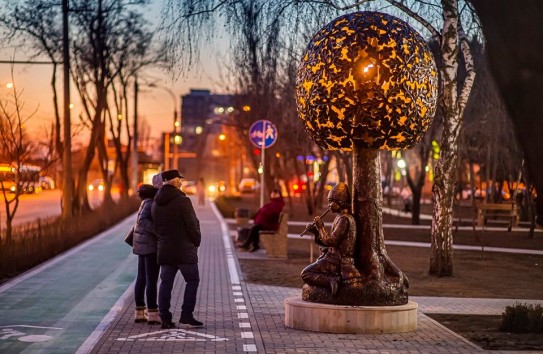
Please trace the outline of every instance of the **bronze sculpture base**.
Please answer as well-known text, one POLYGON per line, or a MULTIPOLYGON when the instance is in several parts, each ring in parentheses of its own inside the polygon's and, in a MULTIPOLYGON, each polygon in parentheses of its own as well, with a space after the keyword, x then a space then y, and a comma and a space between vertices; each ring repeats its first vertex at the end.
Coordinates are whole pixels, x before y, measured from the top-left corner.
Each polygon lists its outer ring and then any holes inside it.
POLYGON ((285 325, 290 328, 327 333, 375 334, 411 332, 417 330, 417 304, 411 301, 404 305, 396 306, 351 306, 313 303, 302 300, 299 296, 285 298, 285 325))
POLYGON ((356 284, 341 284, 336 294, 332 296, 330 289, 306 284, 302 287, 302 300, 311 302, 338 305, 367 306, 389 306, 404 305, 408 303, 408 295, 406 286, 398 284, 396 285, 387 283, 370 281, 362 285, 356 284))

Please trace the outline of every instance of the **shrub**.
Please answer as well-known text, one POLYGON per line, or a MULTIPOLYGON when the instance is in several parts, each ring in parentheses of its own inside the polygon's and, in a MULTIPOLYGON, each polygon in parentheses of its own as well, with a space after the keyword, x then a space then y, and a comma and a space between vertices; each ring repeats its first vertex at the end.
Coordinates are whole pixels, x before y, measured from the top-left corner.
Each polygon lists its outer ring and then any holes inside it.
POLYGON ((242 198, 238 196, 220 196, 214 201, 217 207, 221 213, 225 218, 233 218, 235 209, 239 204, 243 202, 242 198))
POLYGON ((543 333, 543 308, 538 304, 534 305, 521 304, 517 303, 513 306, 506 306, 504 314, 503 312, 499 330, 502 331, 517 333, 543 333))
POLYGON ((38 219, 37 221, 19 226, 13 229, 12 240, 8 243, 5 239, 0 237, 0 283, 5 280, 29 269, 69 249, 107 229, 138 209, 141 200, 135 198, 131 198, 122 201, 112 207, 111 205, 100 207, 87 214, 64 220, 59 217, 44 219, 38 219))

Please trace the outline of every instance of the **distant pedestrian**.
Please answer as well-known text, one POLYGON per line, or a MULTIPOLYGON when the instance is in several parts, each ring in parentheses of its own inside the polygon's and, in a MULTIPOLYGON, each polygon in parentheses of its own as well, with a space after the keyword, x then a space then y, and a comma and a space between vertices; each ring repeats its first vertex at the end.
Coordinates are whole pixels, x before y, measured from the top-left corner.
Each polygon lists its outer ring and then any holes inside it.
POLYGON ((178 269, 186 282, 181 314, 180 323, 198 327, 204 324, 193 317, 199 283, 198 257, 197 252, 201 242, 200 226, 190 199, 180 190, 182 177, 177 170, 168 170, 161 173, 163 185, 156 194, 152 208, 152 216, 155 223, 158 239, 158 264, 160 264, 160 272, 161 282, 159 290, 159 309, 163 329, 175 328, 170 310, 171 304, 171 294, 178 269))
POLYGON ((150 324, 161 324, 158 312, 157 299, 157 286, 160 266, 157 263, 157 238, 154 224, 151 215, 151 210, 154 198, 158 189, 151 185, 145 184, 141 184, 137 190, 138 195, 142 200, 133 231, 133 253, 138 255, 138 268, 136 281, 134 290, 136 307, 135 314, 135 322, 147 322, 150 324))
POLYGON ((264 205, 259 209, 254 217, 254 224, 249 233, 249 236, 245 242, 241 245, 239 247, 244 250, 249 250, 250 252, 254 252, 260 249, 259 244, 259 232, 262 230, 276 231, 279 227, 279 217, 285 205, 283 198, 278 190, 274 189, 270 195, 270 201, 264 205))
POLYGON ((197 182, 196 188, 197 192, 198 200, 198 205, 201 206, 205 206, 205 198, 206 186, 203 178, 201 177, 200 177, 197 182))

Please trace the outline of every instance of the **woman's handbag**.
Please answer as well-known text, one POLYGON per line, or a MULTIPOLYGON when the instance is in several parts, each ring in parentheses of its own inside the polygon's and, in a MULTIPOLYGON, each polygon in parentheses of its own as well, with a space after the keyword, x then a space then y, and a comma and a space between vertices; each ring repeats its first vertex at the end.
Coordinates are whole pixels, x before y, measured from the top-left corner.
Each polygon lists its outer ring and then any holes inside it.
POLYGON ((133 241, 134 227, 131 228, 131 229, 125 237, 124 240, 128 245, 132 247, 133 245, 133 241))

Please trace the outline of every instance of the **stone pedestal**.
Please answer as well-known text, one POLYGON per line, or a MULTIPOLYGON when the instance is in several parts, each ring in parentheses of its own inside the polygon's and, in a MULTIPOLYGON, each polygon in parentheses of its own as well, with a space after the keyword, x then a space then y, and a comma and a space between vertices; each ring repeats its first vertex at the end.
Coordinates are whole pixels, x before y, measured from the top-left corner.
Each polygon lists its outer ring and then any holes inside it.
POLYGON ((307 302, 298 296, 285 299, 285 323, 287 327, 318 332, 335 333, 348 333, 352 334, 361 333, 375 334, 384 333, 398 333, 415 331, 417 327, 417 303, 410 301, 406 305, 392 306, 353 306, 333 305, 307 302))

